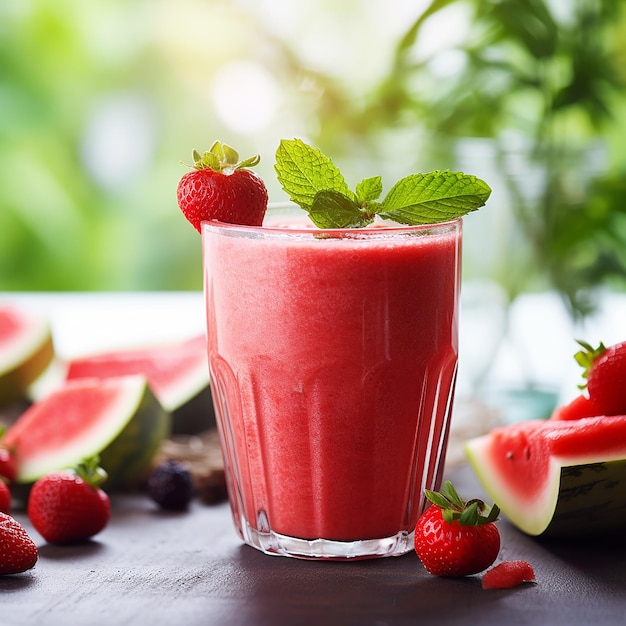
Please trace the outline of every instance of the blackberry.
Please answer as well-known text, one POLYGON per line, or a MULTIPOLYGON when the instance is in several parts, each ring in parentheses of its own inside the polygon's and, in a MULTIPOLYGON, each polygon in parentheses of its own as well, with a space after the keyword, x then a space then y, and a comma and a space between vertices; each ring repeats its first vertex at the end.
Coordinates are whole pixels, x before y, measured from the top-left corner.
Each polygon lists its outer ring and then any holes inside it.
POLYGON ((174 459, 168 459, 154 469, 148 479, 147 490, 150 497, 163 509, 177 511, 182 511, 186 509, 194 496, 194 487, 191 473, 186 465, 174 459))

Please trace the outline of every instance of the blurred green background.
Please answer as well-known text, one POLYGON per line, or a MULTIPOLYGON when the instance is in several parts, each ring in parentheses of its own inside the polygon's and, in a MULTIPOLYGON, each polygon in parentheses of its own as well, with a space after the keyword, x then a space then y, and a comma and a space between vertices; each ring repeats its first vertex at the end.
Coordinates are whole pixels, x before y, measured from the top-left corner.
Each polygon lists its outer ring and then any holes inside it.
POLYGON ((236 147, 241 156, 262 155, 258 173, 265 179, 272 200, 284 200, 273 173, 274 153, 280 139, 300 136, 333 157, 350 183, 382 173, 385 189, 404 174, 440 168, 459 169, 484 177, 494 190, 487 207, 466 219, 464 272, 467 279, 494 281, 511 300, 526 291, 556 289, 575 317, 591 310, 597 288, 623 290, 626 281, 626 13, 620 0, 385 0, 302 0, 290 3, 280 0, 1 0, 0 5, 0 290, 188 290, 201 288, 200 238, 178 211, 174 191, 194 148, 205 151, 216 138, 236 147))

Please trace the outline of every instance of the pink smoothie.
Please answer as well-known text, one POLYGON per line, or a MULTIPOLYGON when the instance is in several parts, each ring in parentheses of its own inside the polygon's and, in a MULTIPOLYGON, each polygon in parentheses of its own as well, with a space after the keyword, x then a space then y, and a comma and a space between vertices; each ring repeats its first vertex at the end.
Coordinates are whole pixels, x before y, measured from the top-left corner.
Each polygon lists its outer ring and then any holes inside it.
MULTIPOLYGON (((407 236, 390 238, 385 229, 337 238, 295 232, 268 237, 219 235, 211 226, 203 232, 210 368, 228 470, 231 476, 230 495, 236 524, 299 538, 347 541, 388 537, 402 531, 412 532, 423 505, 423 489, 439 486, 457 366, 457 332, 461 221, 407 236)), ((246 229, 225 227, 232 235, 246 229)), ((248 232, 274 232, 256 228, 248 232)))

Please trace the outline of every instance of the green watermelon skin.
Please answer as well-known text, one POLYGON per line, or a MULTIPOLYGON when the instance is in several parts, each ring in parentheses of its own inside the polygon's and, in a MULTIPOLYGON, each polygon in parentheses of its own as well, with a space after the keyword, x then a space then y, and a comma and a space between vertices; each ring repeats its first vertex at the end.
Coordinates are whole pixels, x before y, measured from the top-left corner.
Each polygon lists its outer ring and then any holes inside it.
POLYGON ((109 378, 135 374, 144 376, 148 379, 150 386, 162 405, 171 414, 172 434, 196 434, 216 427, 209 378, 205 335, 199 335, 178 342, 85 355, 68 360, 65 364, 67 381, 87 377, 109 378))
POLYGON ((533 536, 562 537, 588 536, 624 528, 626 507, 626 416, 605 417, 600 416, 566 421, 527 421, 497 428, 485 435, 471 439, 465 444, 465 452, 475 473, 491 499, 498 504, 505 516, 522 531, 533 536))
POLYGON ((552 519, 542 535, 552 537, 575 537, 622 530, 626 527, 626 458, 624 460, 594 463, 565 467, 561 469, 558 498, 552 519))
POLYGON ((73 467, 86 458, 99 454, 102 468, 108 472, 108 479, 102 487, 109 491, 132 489, 142 484, 151 468, 152 461, 163 440, 170 432, 171 418, 158 401, 143 376, 130 376, 102 380, 93 378, 71 381, 29 407, 8 429, 2 443, 13 450, 17 463, 17 484, 30 484, 51 471, 73 467))
POLYGON ((101 466, 108 474, 107 482, 102 487, 107 491, 127 491, 141 487, 145 482, 152 468, 152 462, 161 445, 162 441, 171 434, 171 416, 160 404, 150 387, 146 385, 136 416, 130 420, 122 432, 106 447, 100 452, 101 466))
POLYGON ((55 353, 51 331, 47 320, 43 317, 31 314, 14 307, 0 305, 0 406, 6 406, 13 402, 27 398, 29 386, 43 373, 53 360, 55 353))
POLYGON ((170 411, 171 417, 171 435, 196 435, 216 428, 214 408, 211 386, 207 385, 185 402, 174 409, 170 411))

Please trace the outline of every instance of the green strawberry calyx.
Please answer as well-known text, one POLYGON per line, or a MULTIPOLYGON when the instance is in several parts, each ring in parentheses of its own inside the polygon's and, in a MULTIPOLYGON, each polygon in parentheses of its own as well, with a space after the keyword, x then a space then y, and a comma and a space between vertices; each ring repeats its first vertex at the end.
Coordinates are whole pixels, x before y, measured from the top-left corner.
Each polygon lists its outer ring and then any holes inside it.
POLYGON ((238 152, 230 146, 219 141, 215 141, 209 150, 202 153, 194 149, 192 154, 193 158, 193 163, 192 167, 198 170, 208 169, 227 174, 239 169, 252 168, 260 162, 260 156, 256 155, 246 159, 240 160, 238 152))
POLYGON ((425 495, 427 499, 442 510, 442 516, 445 521, 450 524, 456 521, 463 526, 476 526, 485 525, 496 521, 500 512, 499 508, 495 503, 491 506, 486 505, 481 499, 472 499, 468 501, 463 500, 459 495, 451 482, 447 479, 442 486, 440 492, 425 490, 425 495))
MULTIPOLYGON (((583 349, 574 354, 574 358, 579 365, 583 368, 583 372, 582 377, 587 380, 594 363, 598 357, 606 351, 606 347, 601 341, 597 348, 593 348, 589 343, 581 340, 576 340, 577 342, 583 349)), ((585 389, 587 385, 586 382, 579 385, 579 389, 585 389)))
POLYGON ((377 176, 364 179, 356 185, 355 192, 350 189, 340 171, 326 155, 299 139, 281 140, 276 153, 275 170, 280 184, 292 201, 308 212, 311 219, 318 228, 360 228, 372 223, 376 217, 407 225, 435 224, 454 220, 483 206, 491 194, 491 189, 486 183, 475 176, 459 172, 437 170, 423 174, 414 174, 404 177, 394 184, 382 200, 383 186, 381 177, 377 176))
POLYGON ((100 458, 98 454, 85 459, 79 463, 75 467, 70 470, 72 472, 82 479, 87 484, 94 488, 99 488, 108 478, 108 474, 100 465, 100 458))

